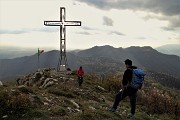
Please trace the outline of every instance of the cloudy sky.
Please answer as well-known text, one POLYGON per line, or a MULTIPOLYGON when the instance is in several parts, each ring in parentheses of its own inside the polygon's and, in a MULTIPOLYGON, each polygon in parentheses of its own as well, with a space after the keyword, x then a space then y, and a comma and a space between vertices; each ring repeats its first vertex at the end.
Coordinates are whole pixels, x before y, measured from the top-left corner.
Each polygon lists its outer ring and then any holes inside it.
POLYGON ((71 21, 81 21, 83 26, 70 26, 66 27, 66 31, 67 49, 84 49, 89 48, 95 46, 110 45, 116 47, 143 46, 150 46, 155 47, 167 44, 180 44, 180 0, 0 0, 0 46, 38 47, 43 48, 47 47, 55 49, 59 49, 59 27, 51 26, 44 26, 44 21, 60 21, 60 7, 66 7, 66 20, 71 21))

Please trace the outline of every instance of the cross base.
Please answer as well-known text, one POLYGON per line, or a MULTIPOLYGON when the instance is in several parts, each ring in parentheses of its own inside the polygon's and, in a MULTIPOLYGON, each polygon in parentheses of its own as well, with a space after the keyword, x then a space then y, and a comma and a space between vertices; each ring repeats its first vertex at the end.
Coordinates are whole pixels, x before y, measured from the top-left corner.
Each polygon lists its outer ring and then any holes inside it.
POLYGON ((56 70, 61 72, 62 71, 66 71, 66 66, 64 65, 60 65, 58 69, 56 70))

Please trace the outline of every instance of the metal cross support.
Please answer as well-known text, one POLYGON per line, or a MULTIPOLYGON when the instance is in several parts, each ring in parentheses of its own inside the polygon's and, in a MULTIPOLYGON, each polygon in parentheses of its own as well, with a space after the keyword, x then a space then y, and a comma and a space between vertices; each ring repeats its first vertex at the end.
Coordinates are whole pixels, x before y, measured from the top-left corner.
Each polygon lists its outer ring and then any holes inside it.
POLYGON ((57 69, 57 71, 63 71, 67 69, 68 67, 67 59, 66 54, 66 26, 81 26, 81 21, 66 21, 66 18, 65 7, 60 7, 60 21, 44 21, 44 25, 47 26, 60 26, 60 55, 58 64, 57 69))

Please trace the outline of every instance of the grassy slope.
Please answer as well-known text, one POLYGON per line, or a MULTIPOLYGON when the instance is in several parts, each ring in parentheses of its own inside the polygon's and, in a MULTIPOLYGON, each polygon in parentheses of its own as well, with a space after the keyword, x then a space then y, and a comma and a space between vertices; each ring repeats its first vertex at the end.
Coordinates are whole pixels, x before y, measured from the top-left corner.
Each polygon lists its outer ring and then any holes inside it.
MULTIPOLYGON (((40 89, 37 87, 31 87, 19 88, 15 86, 15 83, 7 83, 7 87, 1 87, 0 94, 0 100, 1 104, 6 93, 11 95, 15 91, 19 91, 20 95, 24 95, 24 94, 29 96, 29 93, 36 96, 36 101, 33 103, 23 99, 25 101, 22 103, 20 103, 21 107, 23 110, 14 108, 7 112, 4 112, 0 117, 7 115, 9 117, 5 117, 5 119, 52 119, 57 120, 55 119, 64 120, 127 120, 126 116, 130 109, 129 103, 129 99, 125 99, 119 106, 119 107, 115 113, 112 113, 107 110, 112 106, 115 95, 115 92, 111 91, 114 88, 108 88, 104 82, 99 80, 96 76, 90 75, 85 76, 85 79, 82 87, 79 88, 76 80, 76 76, 71 75, 70 77, 75 80, 70 79, 58 81, 58 84, 52 86, 45 89, 40 89), (98 85, 102 86, 107 89, 105 91, 98 88, 98 85), (79 108, 70 101, 74 100, 79 106, 79 108), (27 104, 24 103, 27 102, 27 104)), ((154 120, 159 119, 168 120, 172 120, 174 116, 169 115, 165 114, 158 114, 160 115, 155 114, 151 115, 144 111, 144 106, 137 104, 136 116, 136 120, 154 120)), ((21 101, 22 97, 18 97, 13 101, 9 102, 4 108, 9 109, 14 105, 14 106, 18 103, 17 100, 21 101)), ((119 80, 114 83, 118 84, 119 80)), ((12 96, 10 99, 12 100, 12 96)), ((25 96, 28 98, 30 97, 25 96)))

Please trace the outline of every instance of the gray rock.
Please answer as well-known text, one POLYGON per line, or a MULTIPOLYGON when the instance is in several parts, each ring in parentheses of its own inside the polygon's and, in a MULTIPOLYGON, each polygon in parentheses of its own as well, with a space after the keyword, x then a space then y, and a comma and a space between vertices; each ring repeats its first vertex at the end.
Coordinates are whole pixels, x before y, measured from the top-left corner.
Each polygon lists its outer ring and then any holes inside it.
POLYGON ((92 110, 96 110, 94 107, 90 106, 88 107, 92 110))
POLYGON ((9 115, 5 115, 1 117, 4 119, 8 117, 8 116, 9 115))
POLYGON ((72 102, 74 106, 75 104, 76 108, 80 108, 80 107, 74 100, 70 100, 71 104, 72 102))
POLYGON ((107 90, 102 87, 98 85, 98 89, 102 91, 106 91, 107 90))
POLYGON ((3 84, 0 80, 0 86, 3 86, 3 84))

